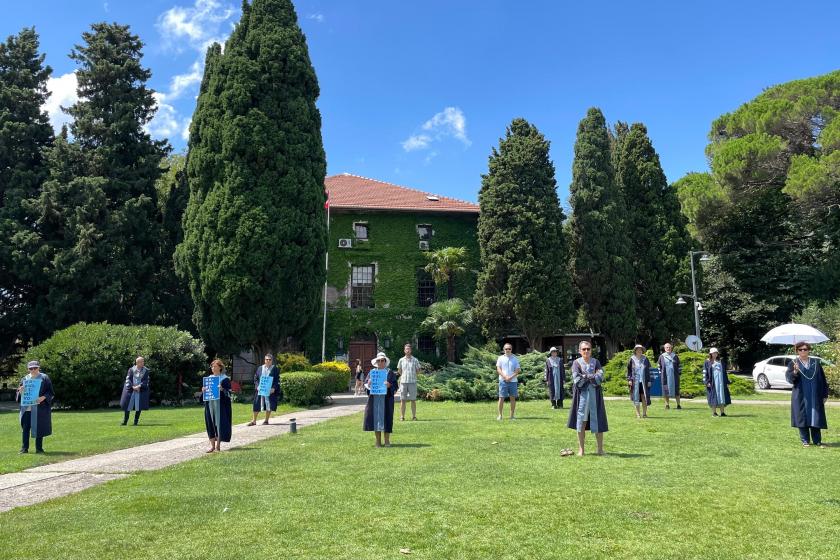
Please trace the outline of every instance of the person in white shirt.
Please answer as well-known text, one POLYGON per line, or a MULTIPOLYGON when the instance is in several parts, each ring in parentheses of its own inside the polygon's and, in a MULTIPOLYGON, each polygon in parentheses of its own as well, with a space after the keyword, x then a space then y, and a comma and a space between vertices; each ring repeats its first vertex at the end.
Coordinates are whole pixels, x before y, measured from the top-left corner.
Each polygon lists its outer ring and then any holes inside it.
POLYGON ((401 405, 400 409, 401 413, 400 420, 405 421, 406 402, 410 401, 411 405, 412 421, 417 420, 416 413, 417 387, 417 374, 420 369, 420 363, 418 359, 412 355, 412 345, 407 342, 404 346, 404 357, 400 358, 397 368, 399 377, 400 397, 401 405))
POLYGON ((504 354, 497 359, 496 367, 499 378, 499 390, 498 413, 497 420, 502 420, 505 397, 510 399, 510 420, 515 419, 516 398, 518 397, 518 375, 521 371, 521 367, 517 357, 512 352, 512 345, 504 344, 504 354))

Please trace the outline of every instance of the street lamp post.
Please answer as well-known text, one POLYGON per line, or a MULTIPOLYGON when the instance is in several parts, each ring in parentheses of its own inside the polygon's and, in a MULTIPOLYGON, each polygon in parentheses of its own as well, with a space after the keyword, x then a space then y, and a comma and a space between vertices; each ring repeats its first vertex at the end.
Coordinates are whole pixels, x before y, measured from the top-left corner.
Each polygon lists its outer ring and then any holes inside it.
POLYGON ((694 261, 694 255, 701 255, 700 262, 708 260, 706 251, 689 251, 692 286, 692 294, 678 294, 678 299, 676 302, 677 305, 683 305, 687 302, 683 299, 687 297, 692 300, 694 309, 695 329, 695 335, 699 341, 700 339, 700 328, 699 311, 702 310, 702 306, 697 296, 697 291, 694 261))

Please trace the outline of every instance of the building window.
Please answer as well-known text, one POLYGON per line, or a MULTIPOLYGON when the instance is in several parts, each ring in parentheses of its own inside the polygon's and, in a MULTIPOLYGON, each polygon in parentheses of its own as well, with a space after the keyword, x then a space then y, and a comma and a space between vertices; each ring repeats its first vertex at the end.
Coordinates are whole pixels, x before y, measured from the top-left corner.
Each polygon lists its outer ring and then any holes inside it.
POLYGON ((419 335, 417 339, 417 344, 418 352, 425 354, 436 354, 436 346, 435 341, 433 337, 429 335, 419 335))
POLYGON ((429 273, 428 273, 423 269, 418 269, 417 276, 417 305, 420 307, 428 307, 434 303, 436 298, 436 286, 429 273))
POLYGON ((426 224, 417 225, 417 231, 419 240, 423 241, 427 241, 431 240, 433 234, 433 230, 431 225, 426 224))
POLYGON ((369 239, 369 227, 368 223, 364 222, 358 222, 353 224, 355 238, 358 240, 363 240, 365 241, 369 239))
POLYGON ((374 265, 365 265, 361 266, 352 266, 351 271, 351 308, 370 308, 374 307, 373 295, 374 279, 374 265))

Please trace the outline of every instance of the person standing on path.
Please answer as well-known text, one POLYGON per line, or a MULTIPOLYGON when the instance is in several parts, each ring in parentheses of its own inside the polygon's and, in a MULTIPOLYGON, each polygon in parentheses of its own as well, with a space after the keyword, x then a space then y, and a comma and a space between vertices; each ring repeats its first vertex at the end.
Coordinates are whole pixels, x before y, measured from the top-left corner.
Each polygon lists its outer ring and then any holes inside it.
POLYGON ((713 416, 718 416, 717 409, 720 408, 720 416, 726 417, 725 407, 731 403, 731 398, 729 388, 730 381, 726 371, 726 362, 719 358, 719 350, 713 346, 709 351, 708 359, 704 362, 703 371, 703 380, 706 387, 707 395, 707 401, 713 412, 713 416))
POLYGON ((811 442, 818 447, 824 448, 821 437, 821 429, 827 429, 827 420, 825 410, 829 387, 820 361, 810 357, 810 344, 806 342, 798 342, 796 346, 797 356, 788 366, 786 373, 786 380, 793 385, 791 396, 791 425, 799 429, 800 439, 804 447, 809 447, 811 442))
POLYGON ((145 362, 143 356, 138 356, 135 361, 135 365, 128 369, 124 382, 120 401, 120 405, 124 413, 123 421, 121 425, 127 425, 131 410, 135 411, 133 425, 137 425, 142 411, 150 409, 150 374, 149 369, 145 367, 145 362))
POLYGON ((44 373, 40 372, 40 365, 38 361, 31 361, 27 363, 28 374, 21 381, 16 394, 16 399, 22 401, 22 395, 26 381, 41 380, 37 404, 29 406, 21 406, 19 416, 22 432, 22 446, 19 453, 28 453, 30 440, 30 436, 35 438, 36 448, 36 453, 44 453, 43 444, 43 438, 52 434, 51 407, 54 395, 51 379, 44 373))
POLYGON ((417 374, 420 369, 420 363, 418 359, 412 355, 412 345, 407 342, 404 346, 404 355, 398 362, 397 370, 399 377, 400 401, 401 399, 400 414, 400 420, 405 421, 406 401, 410 401, 411 407, 412 421, 416 421, 417 379, 417 374))
POLYGON ((650 371, 651 365, 647 357, 644 355, 645 349, 641 344, 634 345, 634 353, 629 359, 626 370, 626 376, 630 392, 630 396, 635 406, 636 418, 647 418, 647 408, 651 403, 650 397, 651 377, 650 371), (640 403, 642 409, 642 413, 640 417, 640 403))
POLYGON ((592 357, 592 347, 589 341, 581 341, 579 345, 579 351, 582 356, 573 362, 572 369, 573 394, 567 427, 577 431, 579 445, 578 456, 584 456, 585 431, 588 430, 595 434, 597 445, 597 455, 604 455, 603 444, 603 434, 608 431, 608 425, 601 384, 604 380, 604 372, 598 360, 592 357))
POLYGON ((551 403, 553 409, 563 408, 565 376, 565 369, 561 358, 558 354, 558 349, 552 346, 549 351, 549 355, 546 361, 544 379, 547 386, 551 403))
POLYGON ((260 411, 265 410, 265 418, 262 425, 268 425, 272 412, 276 411, 278 404, 278 398, 280 389, 279 376, 279 371, 276 365, 273 364, 273 356, 267 353, 264 357, 264 364, 257 368, 254 375, 255 391, 252 410, 252 421, 246 425, 251 426, 256 425, 260 411), (270 393, 267 397, 259 394, 258 388, 260 384, 260 379, 263 375, 272 377, 270 393))
POLYGON ((505 353, 497 359, 496 367, 499 381, 499 389, 498 412, 497 420, 502 421, 505 397, 510 399, 510 419, 514 421, 515 417, 516 399, 518 396, 518 375, 521 371, 521 367, 518 359, 512 352, 512 344, 506 343, 503 348, 505 353))
POLYGON ((361 363, 361 359, 357 359, 355 367, 355 382, 356 380, 354 396, 359 396, 364 394, 364 388, 363 384, 364 378, 364 370, 361 363))
POLYGON ((210 444, 207 454, 221 450, 221 441, 230 442, 232 434, 232 407, 230 395, 231 391, 231 379, 223 373, 224 365, 220 359, 215 359, 211 364, 211 375, 220 377, 219 386, 219 400, 204 401, 205 408, 204 413, 206 430, 210 444))
POLYGON ((676 408, 681 410, 680 397, 680 386, 681 366, 679 357, 673 350, 672 343, 665 343, 663 353, 659 356, 658 363, 660 371, 660 377, 662 381, 663 395, 665 402, 665 409, 670 409, 669 397, 674 397, 676 401, 676 408))
POLYGON ((390 447, 390 435, 393 429, 394 403, 394 398, 396 387, 396 376, 393 371, 389 369, 390 360, 382 351, 371 362, 374 368, 366 374, 365 383, 368 390, 368 399, 365 409, 363 431, 371 431, 375 432, 376 448, 382 447, 382 435, 384 432, 384 447, 390 447), (386 389, 385 394, 370 394, 370 388, 372 374, 385 376, 384 384, 386 389))

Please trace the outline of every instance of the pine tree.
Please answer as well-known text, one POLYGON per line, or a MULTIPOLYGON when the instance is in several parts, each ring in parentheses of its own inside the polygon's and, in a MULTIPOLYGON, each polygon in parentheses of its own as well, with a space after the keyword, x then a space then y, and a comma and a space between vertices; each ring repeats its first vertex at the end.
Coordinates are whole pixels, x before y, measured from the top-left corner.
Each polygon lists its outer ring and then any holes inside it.
POLYGON ((657 349, 661 342, 675 334, 684 334, 685 321, 675 307, 673 301, 684 277, 685 267, 681 264, 686 261, 689 248, 687 232, 684 227, 675 195, 668 183, 644 125, 635 122, 623 135, 618 145, 616 182, 627 205, 625 222, 629 236, 630 261, 633 267, 637 323, 637 340, 657 349))
POLYGON ((48 295, 39 302, 47 308, 39 310, 43 335, 78 321, 108 321, 118 323, 152 323, 162 314, 156 295, 157 277, 163 258, 160 251, 160 227, 155 183, 161 173, 160 162, 169 150, 167 141, 153 141, 144 130, 156 110, 152 91, 145 86, 151 72, 141 66, 143 42, 124 25, 96 23, 83 36, 83 44, 76 46, 69 57, 79 64, 77 75, 79 100, 66 111, 74 118, 71 124, 72 141, 63 138, 50 153, 50 179, 45 185, 38 204, 41 240, 38 256, 46 271, 41 277, 48 295))
POLYGON ((178 272, 188 281, 195 306, 194 320, 203 339, 218 351, 235 351, 251 346, 261 353, 275 348, 285 337, 299 335, 317 318, 325 273, 326 221, 324 206, 325 157, 320 130, 321 118, 316 103, 320 90, 292 4, 287 0, 255 0, 250 5, 244 2, 242 18, 222 51, 217 44, 208 49, 205 73, 191 129, 187 168, 190 197, 184 220, 184 240, 177 250, 178 272))
POLYGON ((479 199, 481 209, 478 225, 481 266, 477 282, 475 312, 487 337, 498 336, 511 328, 518 328, 535 349, 542 337, 572 326, 573 316, 571 281, 567 264, 567 248, 562 227, 564 216, 557 197, 554 165, 549 157, 549 143, 535 126, 519 118, 512 121, 499 145, 489 157, 489 173, 483 176, 479 199))
POLYGON ((571 219, 572 239, 572 258, 575 286, 580 294, 586 320, 592 330, 606 336, 610 353, 620 346, 630 343, 636 331, 635 298, 633 288, 633 273, 629 258, 628 236, 625 222, 627 211, 620 191, 616 186, 612 158, 610 137, 602 111, 592 107, 578 126, 570 198, 573 210, 571 219))
POLYGON ((0 44, 0 241, 0 337, 0 356, 4 356, 19 337, 28 338, 32 335, 29 321, 32 306, 36 297, 30 278, 32 266, 21 247, 33 234, 35 217, 26 202, 36 197, 47 175, 44 152, 52 143, 53 133, 46 114, 41 108, 48 98, 47 81, 53 70, 44 64, 45 55, 39 53, 39 37, 33 28, 26 28, 0 44))

